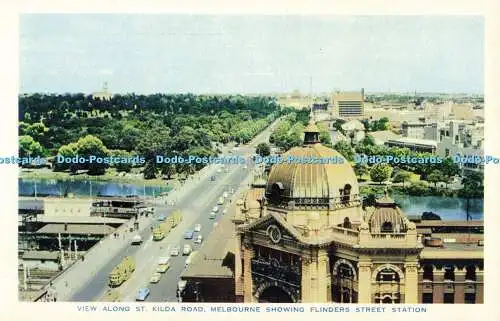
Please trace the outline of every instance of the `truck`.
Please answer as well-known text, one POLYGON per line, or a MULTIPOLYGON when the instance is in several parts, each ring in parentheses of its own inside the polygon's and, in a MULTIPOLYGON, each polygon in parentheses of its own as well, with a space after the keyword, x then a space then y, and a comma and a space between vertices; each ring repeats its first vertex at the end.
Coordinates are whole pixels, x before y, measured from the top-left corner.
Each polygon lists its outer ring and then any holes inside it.
POLYGON ((135 270, 136 266, 133 258, 129 256, 126 256, 112 271, 109 276, 109 285, 112 289, 119 286, 129 279, 132 274, 135 270))
POLYGON ((183 217, 181 212, 178 208, 177 210, 175 210, 168 216, 167 221, 172 223, 171 224, 172 228, 174 228, 182 221, 183 217))
POLYGON ((156 241, 161 241, 165 236, 169 234, 169 233, 172 228, 172 223, 169 221, 165 221, 153 229, 153 240, 156 241))

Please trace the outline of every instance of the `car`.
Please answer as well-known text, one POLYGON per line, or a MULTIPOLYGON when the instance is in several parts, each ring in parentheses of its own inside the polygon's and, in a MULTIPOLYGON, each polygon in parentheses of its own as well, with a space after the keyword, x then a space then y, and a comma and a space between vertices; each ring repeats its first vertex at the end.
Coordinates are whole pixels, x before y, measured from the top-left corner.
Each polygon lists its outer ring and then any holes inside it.
POLYGON ((201 230, 201 224, 196 224, 194 227, 194 232, 200 232, 201 230))
POLYGON ((162 276, 162 274, 158 272, 157 272, 153 273, 153 274, 150 279, 150 283, 158 283, 160 280, 162 276))
POLYGON ((158 218, 158 221, 162 221, 162 222, 166 220, 166 217, 164 215, 160 215, 158 218))
POLYGON ((151 291, 147 288, 142 288, 138 290, 136 297, 136 301, 145 301, 148 296, 149 296, 150 292, 151 291))
POLYGON ((224 192, 223 195, 224 198, 228 198, 229 194, 228 196, 228 192, 224 192))
POLYGON ((184 239, 192 239, 193 237, 193 233, 194 235, 193 231, 189 230, 185 230, 184 233, 184 239))
POLYGON ((223 205, 224 203, 224 197, 220 197, 218 200, 217 204, 219 205, 223 205))
POLYGON ((215 212, 211 212, 209 215, 209 219, 215 219, 216 217, 216 213, 215 212))
POLYGON ((177 245, 175 246, 171 249, 170 254, 172 256, 178 256, 180 252, 180 247, 181 246, 177 245))
POLYGON ((228 210, 226 209, 224 209, 222 213, 223 215, 227 213, 228 210))
POLYGON ((215 176, 211 176, 210 179, 210 181, 215 181, 216 179, 216 177, 215 176))
POLYGON ((203 241, 203 237, 202 235, 198 235, 194 241, 195 244, 201 244, 203 241))
POLYGON ((191 245, 187 244, 185 244, 183 248, 183 255, 188 255, 192 252, 192 248, 191 245))
POLYGON ((243 168, 246 169, 249 167, 246 165, 245 164, 243 168))
POLYGON ((218 212, 219 208, 220 207, 217 206, 213 207, 212 212, 218 212))

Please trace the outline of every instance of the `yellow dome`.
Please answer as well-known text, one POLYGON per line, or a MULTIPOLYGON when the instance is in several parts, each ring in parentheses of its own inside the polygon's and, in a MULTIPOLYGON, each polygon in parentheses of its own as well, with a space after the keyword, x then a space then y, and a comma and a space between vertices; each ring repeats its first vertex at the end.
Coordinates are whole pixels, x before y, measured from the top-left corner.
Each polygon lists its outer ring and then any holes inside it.
POLYGON ((285 203, 291 201, 303 204, 327 204, 333 201, 340 201, 344 193, 344 201, 347 194, 347 200, 352 195, 360 194, 356 175, 353 169, 346 159, 339 153, 318 143, 299 147, 295 147, 283 154, 281 163, 273 165, 271 169, 266 187, 266 196, 271 202, 276 203, 276 198, 279 198, 279 203, 285 203), (322 161, 314 163, 295 161, 288 161, 290 156, 294 159, 300 159, 303 157, 310 157, 322 161))

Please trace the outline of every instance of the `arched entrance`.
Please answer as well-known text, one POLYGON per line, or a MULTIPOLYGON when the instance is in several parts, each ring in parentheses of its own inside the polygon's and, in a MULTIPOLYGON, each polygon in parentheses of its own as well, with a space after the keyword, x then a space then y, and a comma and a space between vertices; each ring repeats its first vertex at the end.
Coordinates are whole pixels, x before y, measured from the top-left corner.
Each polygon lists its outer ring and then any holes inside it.
POLYGON ((259 304, 260 303, 294 303, 291 297, 286 291, 281 288, 277 286, 269 286, 261 293, 258 299, 259 304))

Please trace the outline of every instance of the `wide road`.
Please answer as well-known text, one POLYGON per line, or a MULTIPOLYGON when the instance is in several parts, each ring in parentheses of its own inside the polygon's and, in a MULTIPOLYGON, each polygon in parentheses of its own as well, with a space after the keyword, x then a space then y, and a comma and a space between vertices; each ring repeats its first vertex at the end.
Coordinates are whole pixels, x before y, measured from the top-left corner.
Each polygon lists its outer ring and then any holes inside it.
MULTIPOLYGON (((149 227, 158 222, 151 218, 140 218, 140 224, 149 226, 141 234, 144 241, 141 246, 127 246, 114 253, 110 253, 111 258, 102 258, 107 261, 85 285, 76 291, 70 301, 82 301, 86 302, 99 300, 109 289, 108 285, 109 275, 113 268, 121 262, 125 256, 134 256, 136 263, 136 270, 130 279, 116 289, 121 295, 123 301, 135 301, 135 295, 138 289, 146 285, 152 290, 148 301, 176 301, 176 295, 177 283, 184 268, 186 256, 172 257, 169 271, 164 275, 159 283, 151 286, 149 280, 157 265, 158 258, 162 256, 169 256, 170 247, 178 244, 182 247, 186 243, 193 244, 193 240, 183 240, 182 235, 185 229, 192 229, 196 223, 202 224, 202 231, 195 234, 201 234, 206 238, 213 228, 213 220, 208 219, 208 215, 220 196, 226 191, 233 189, 237 192, 253 171, 253 165, 250 161, 247 166, 237 165, 226 165, 223 170, 219 164, 215 166, 216 181, 212 181, 207 178, 199 180, 189 194, 181 196, 174 206, 166 206, 156 207, 156 215, 168 215, 175 209, 180 209, 183 214, 183 220, 164 240, 157 242, 152 241, 152 234, 149 227)), ((270 129, 268 128, 253 140, 251 146, 242 146, 232 155, 240 155, 248 159, 255 149, 256 143, 267 142, 270 134, 270 129)), ((219 206, 218 219, 222 213, 224 206, 219 206)))
POLYGON ((197 250, 204 245, 194 245, 194 239, 198 235, 202 235, 204 240, 208 237, 212 230, 216 221, 223 215, 224 208, 228 207, 230 198, 234 202, 237 198, 239 193, 230 196, 224 205, 218 205, 219 209, 216 219, 209 219, 209 213, 216 204, 219 197, 225 192, 231 189, 237 191, 241 188, 247 188, 247 185, 240 185, 246 179, 247 179, 251 171, 249 166, 246 170, 240 166, 238 168, 222 176, 220 180, 220 184, 215 184, 199 194, 193 194, 191 198, 183 202, 181 210, 192 218, 196 218, 190 220, 180 228, 178 227, 173 231, 161 242, 152 242, 145 245, 146 249, 139 251, 136 256, 136 261, 141 261, 145 262, 133 277, 125 284, 121 290, 124 302, 134 301, 138 289, 142 287, 148 287, 151 291, 148 301, 158 302, 167 301, 173 302, 177 301, 176 294, 177 284, 184 269, 187 256, 180 255, 171 257, 169 270, 163 275, 159 283, 150 285, 149 281, 152 274, 156 270, 158 258, 164 256, 170 256, 170 250, 173 246, 178 245, 183 248, 184 244, 188 244, 192 246, 193 250, 197 250), (201 231, 195 234, 193 239, 187 240, 183 238, 183 233, 186 228, 193 230, 195 224, 201 224, 201 231))

